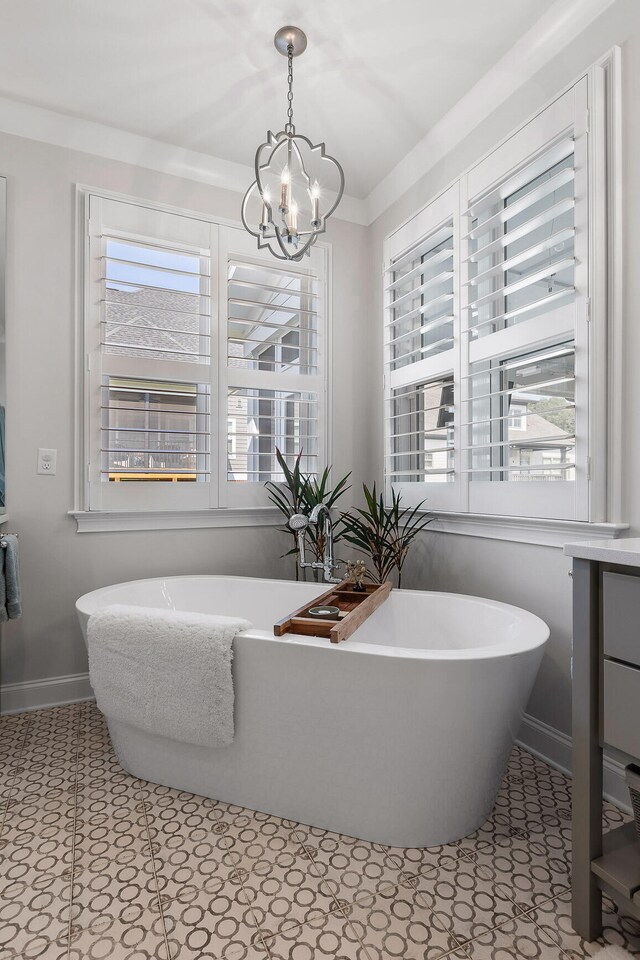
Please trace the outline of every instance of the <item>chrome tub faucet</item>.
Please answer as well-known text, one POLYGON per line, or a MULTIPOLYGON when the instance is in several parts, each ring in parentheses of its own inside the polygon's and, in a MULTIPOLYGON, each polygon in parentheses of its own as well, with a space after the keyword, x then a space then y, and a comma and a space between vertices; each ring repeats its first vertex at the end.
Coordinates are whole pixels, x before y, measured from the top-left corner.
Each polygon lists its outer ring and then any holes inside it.
POLYGON ((333 576, 333 571, 338 568, 340 564, 334 561, 333 526, 330 511, 326 504, 320 502, 313 509, 309 516, 302 514, 295 514, 290 517, 288 523, 290 529, 296 533, 299 557, 299 564, 301 568, 323 569, 324 582, 337 584, 341 582, 341 578, 333 576), (313 524, 317 527, 322 516, 325 520, 325 540, 323 560, 315 562, 307 562, 305 558, 305 533, 309 526, 313 524))

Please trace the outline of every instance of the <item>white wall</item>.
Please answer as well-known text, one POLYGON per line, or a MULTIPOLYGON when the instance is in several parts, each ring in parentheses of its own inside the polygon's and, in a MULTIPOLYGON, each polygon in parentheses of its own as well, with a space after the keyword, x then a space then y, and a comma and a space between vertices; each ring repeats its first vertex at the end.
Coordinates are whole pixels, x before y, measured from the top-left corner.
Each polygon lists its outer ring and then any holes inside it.
MULTIPOLYGON (((619 0, 530 82, 517 91, 478 128, 409 190, 370 227, 371 274, 377 278, 373 307, 376 317, 381 317, 382 244, 384 237, 421 207, 617 43, 622 47, 623 79, 625 235, 624 292, 626 307, 624 337, 624 418, 619 428, 627 441, 622 468, 624 480, 624 520, 631 525, 630 535, 640 535, 640 426, 640 397, 637 367, 640 354, 640 325, 636 320, 635 304, 640 303, 640 273, 634 260, 640 247, 640 192, 638 188, 638 157, 640 153, 640 4, 635 0, 619 0)), ((426 532, 420 549, 413 554, 406 585, 481 595, 520 605, 542 617, 551 626, 551 638, 529 706, 530 715, 567 734, 571 731, 571 582, 567 574, 570 566, 561 549, 426 532)), ((382 417, 381 336, 370 342, 370 367, 379 372, 377 382, 371 384, 372 406, 378 413, 370 421, 370 439, 379 477, 382 470, 382 436, 379 427, 382 417)))
MULTIPOLYGON (((221 572, 242 575, 291 576, 291 562, 278 560, 284 542, 274 528, 249 528, 77 534, 75 521, 66 516, 73 507, 74 353, 74 194, 76 182, 238 220, 241 195, 144 169, 128 165, 0 133, 0 174, 7 177, 8 208, 7 227, 7 474, 9 528, 20 535, 23 619, 3 625, 0 644, 2 684, 11 684, 86 671, 86 657, 74 610, 75 599, 88 590, 114 582, 158 575, 221 572), (49 447, 58 449, 57 477, 36 476, 36 448, 49 447)), ((366 365, 356 363, 371 324, 364 291, 368 291, 366 229, 334 219, 330 234, 334 256, 333 293, 334 461, 337 473, 352 469, 359 483, 369 459, 361 424, 366 422, 366 365)))

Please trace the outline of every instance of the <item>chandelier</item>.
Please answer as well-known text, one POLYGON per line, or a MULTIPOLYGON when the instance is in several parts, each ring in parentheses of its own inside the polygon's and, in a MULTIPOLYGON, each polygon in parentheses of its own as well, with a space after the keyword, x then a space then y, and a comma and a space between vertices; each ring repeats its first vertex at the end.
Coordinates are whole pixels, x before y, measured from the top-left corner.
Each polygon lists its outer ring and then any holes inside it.
POLYGON ((275 47, 288 61, 287 121, 280 133, 267 132, 266 141, 259 146, 255 158, 255 179, 245 194, 242 206, 242 221, 247 231, 257 238, 259 248, 267 247, 277 259, 297 261, 310 252, 311 247, 326 229, 326 222, 338 206, 344 190, 344 174, 339 162, 326 153, 324 143, 314 144, 306 137, 297 133, 293 120, 293 59, 303 53, 307 45, 306 35, 298 27, 286 26, 277 31, 274 38, 275 47))

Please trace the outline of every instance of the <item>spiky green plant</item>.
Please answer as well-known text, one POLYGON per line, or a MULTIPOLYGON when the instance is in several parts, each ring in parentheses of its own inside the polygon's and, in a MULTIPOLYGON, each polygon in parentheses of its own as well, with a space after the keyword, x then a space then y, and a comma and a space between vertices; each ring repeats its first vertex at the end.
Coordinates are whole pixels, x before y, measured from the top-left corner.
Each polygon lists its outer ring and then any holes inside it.
MULTIPOLYGON (((269 493, 269 499, 278 509, 285 519, 285 525, 279 529, 293 538, 293 546, 282 557, 297 555, 297 542, 296 535, 288 526, 288 519, 296 513, 308 515, 318 503, 324 502, 330 509, 348 489, 349 474, 340 479, 336 485, 332 487, 330 481, 331 467, 326 467, 319 477, 302 473, 300 466, 303 451, 300 450, 291 469, 281 451, 276 448, 276 457, 284 478, 283 482, 266 481, 265 486, 269 493)), ((307 529, 307 537, 310 544, 314 560, 319 562, 323 560, 325 545, 325 530, 324 519, 322 516, 318 525, 307 529)), ((341 517, 334 525, 333 539, 335 544, 343 537, 344 525, 341 517)), ((296 579, 299 579, 299 567, 296 561, 296 579)))
POLYGON ((363 490, 366 508, 356 510, 355 514, 343 513, 341 518, 343 524, 342 537, 369 558, 373 567, 372 580, 382 584, 397 570, 398 587, 401 587, 402 570, 411 546, 417 536, 433 518, 422 512, 424 500, 414 508, 401 508, 401 494, 397 494, 392 490, 390 507, 386 505, 382 494, 378 496, 375 483, 371 490, 363 483, 363 490))

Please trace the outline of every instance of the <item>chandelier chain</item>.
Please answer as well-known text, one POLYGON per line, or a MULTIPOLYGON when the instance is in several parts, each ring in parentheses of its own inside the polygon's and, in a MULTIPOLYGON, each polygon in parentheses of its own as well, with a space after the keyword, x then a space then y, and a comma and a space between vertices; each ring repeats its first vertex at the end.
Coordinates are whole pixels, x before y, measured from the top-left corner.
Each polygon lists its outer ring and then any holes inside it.
POLYGON ((290 43, 287 48, 288 68, 288 92, 287 97, 288 103, 287 114, 288 120, 285 126, 285 132, 290 135, 295 135, 295 129, 293 119, 293 61, 294 49, 293 44, 290 43))

